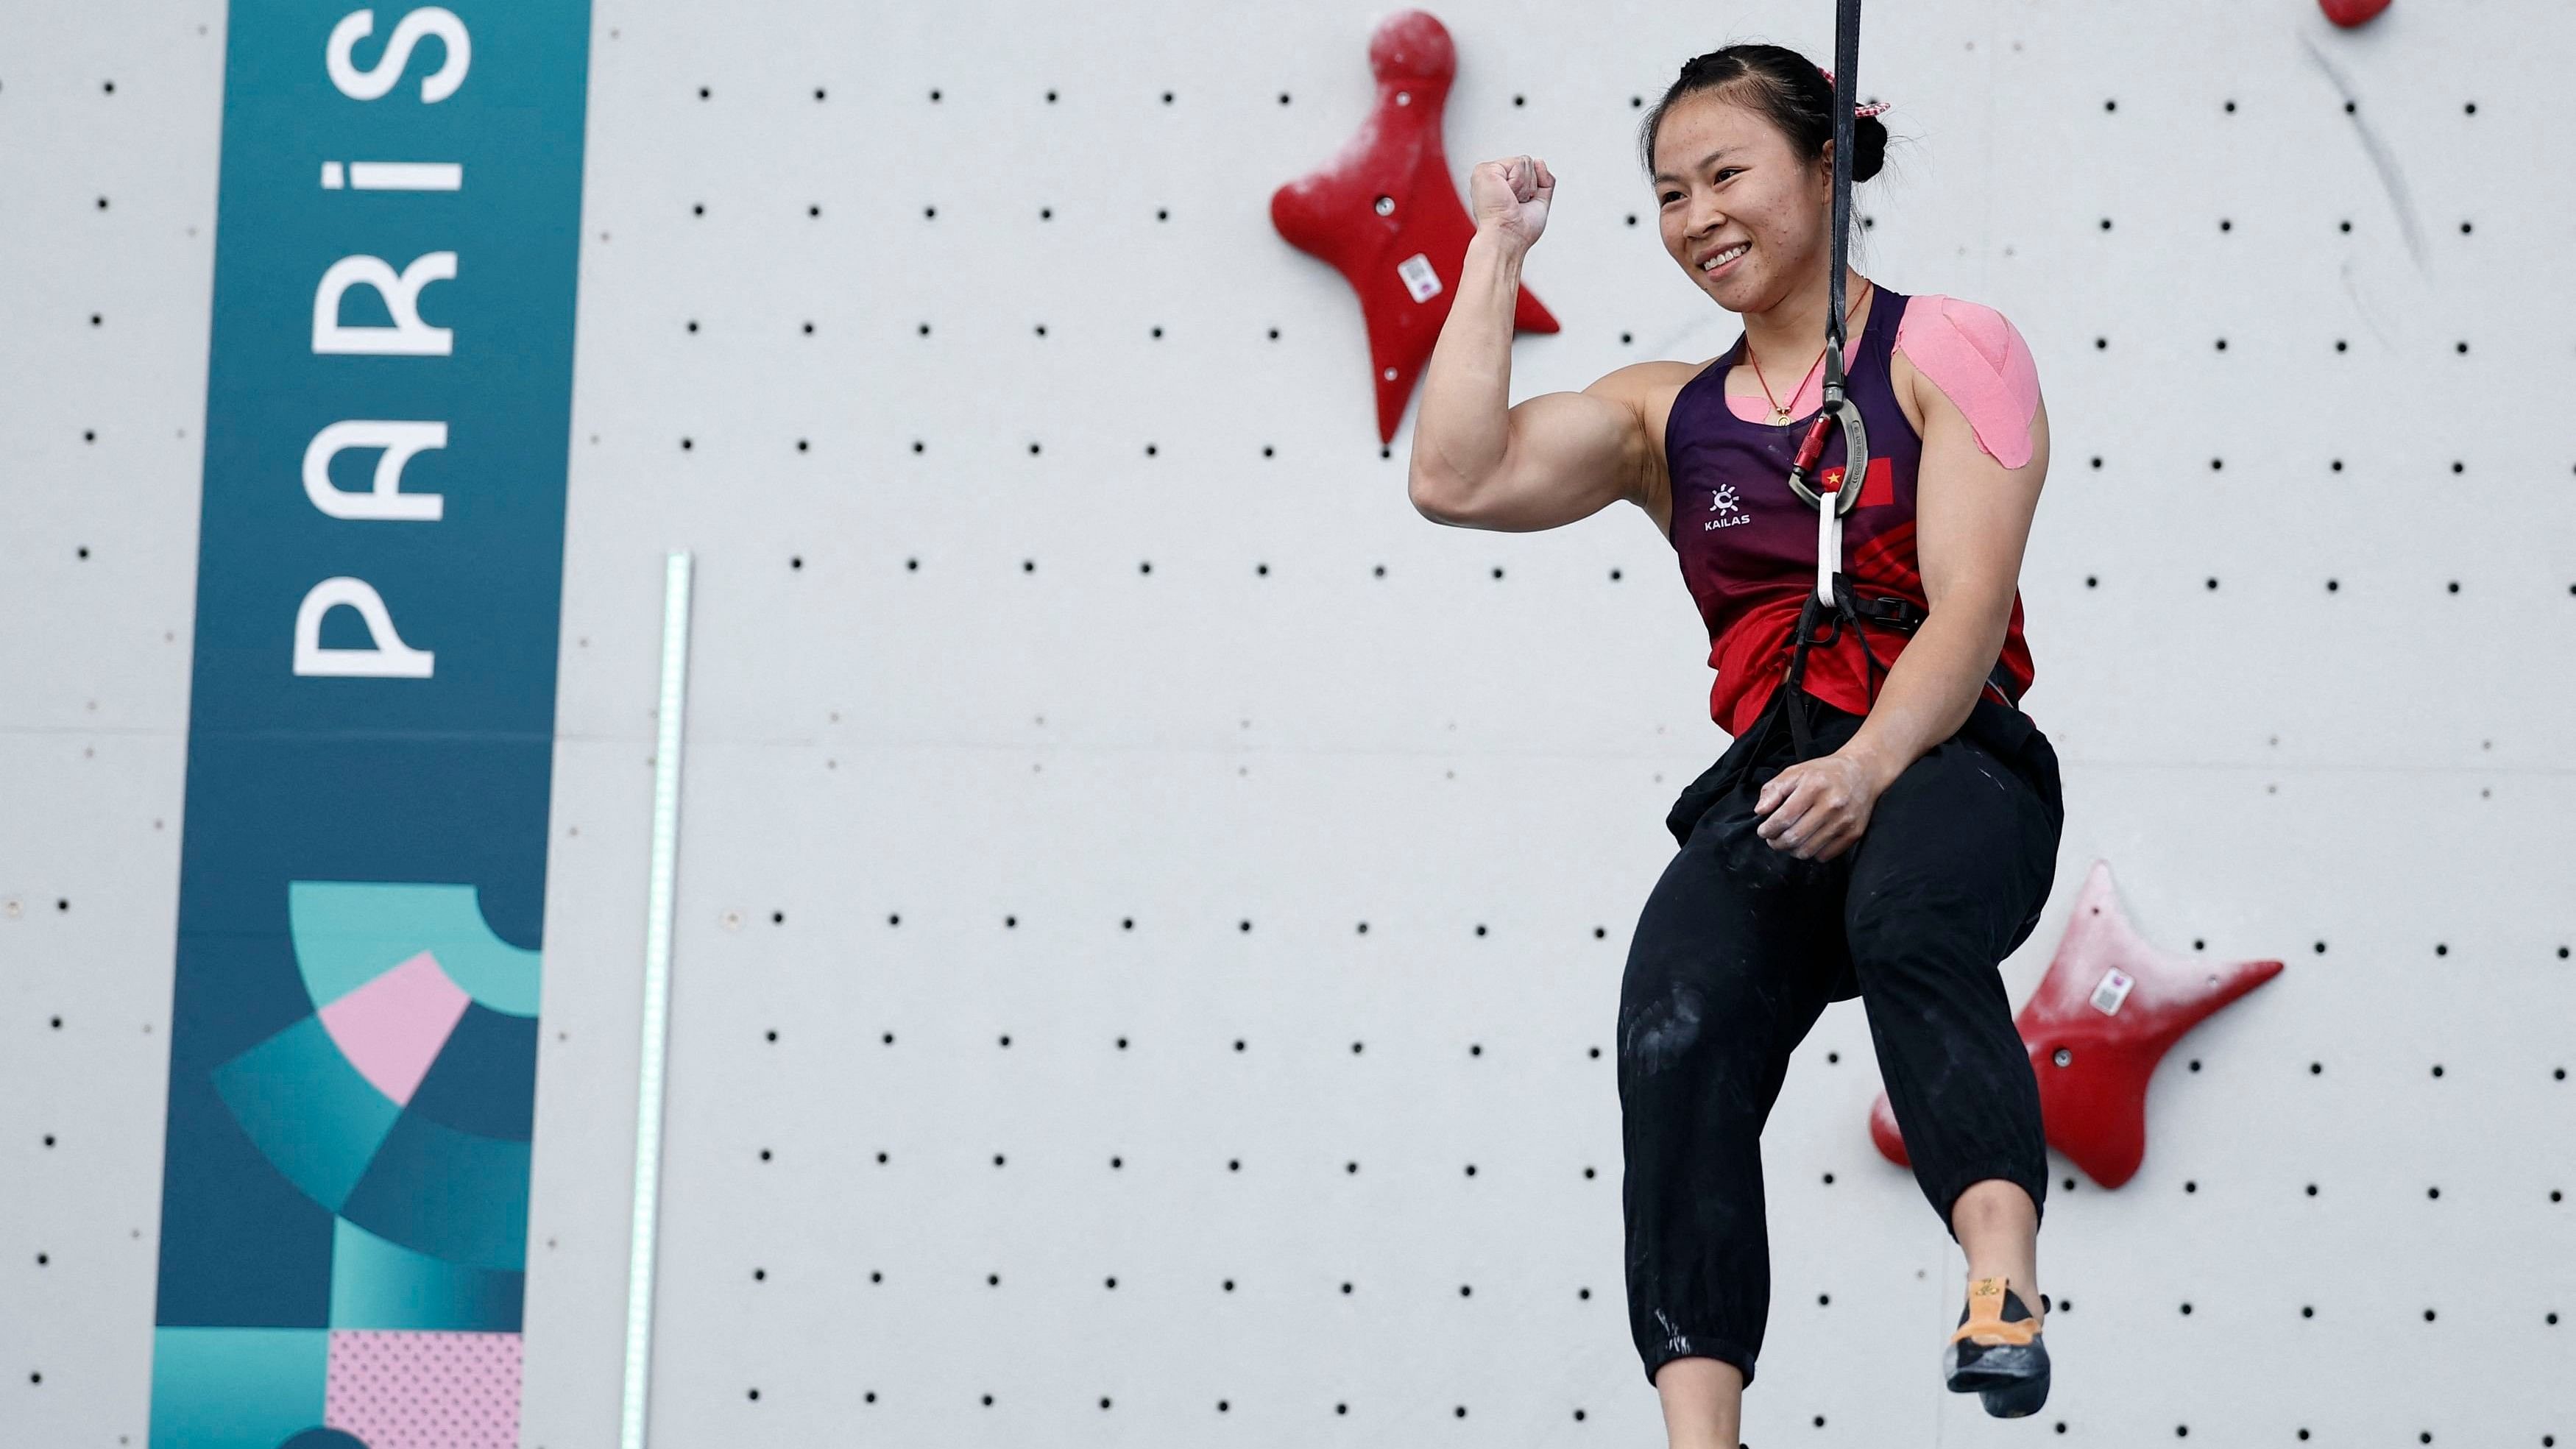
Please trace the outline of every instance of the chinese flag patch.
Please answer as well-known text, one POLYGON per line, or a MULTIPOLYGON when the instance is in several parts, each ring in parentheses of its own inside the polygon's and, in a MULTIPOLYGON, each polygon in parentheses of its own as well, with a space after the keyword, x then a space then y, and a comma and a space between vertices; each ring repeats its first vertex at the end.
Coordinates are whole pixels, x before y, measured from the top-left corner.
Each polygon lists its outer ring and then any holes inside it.
MULTIPOLYGON (((1865 473, 1862 494, 1855 507, 1893 503, 1892 462, 1886 456, 1871 458, 1865 473)), ((1846 469, 1836 466, 1822 471, 1819 475, 1820 491, 1837 491, 1846 469)))

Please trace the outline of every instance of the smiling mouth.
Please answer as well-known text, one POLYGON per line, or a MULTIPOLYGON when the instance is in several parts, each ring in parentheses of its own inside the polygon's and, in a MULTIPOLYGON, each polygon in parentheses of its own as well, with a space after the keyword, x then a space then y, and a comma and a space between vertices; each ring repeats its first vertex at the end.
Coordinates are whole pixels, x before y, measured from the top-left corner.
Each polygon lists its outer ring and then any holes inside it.
POLYGON ((1712 274, 1730 264, 1744 255, 1749 249, 1749 243, 1741 243, 1713 255, 1702 263, 1701 268, 1704 274, 1712 274))

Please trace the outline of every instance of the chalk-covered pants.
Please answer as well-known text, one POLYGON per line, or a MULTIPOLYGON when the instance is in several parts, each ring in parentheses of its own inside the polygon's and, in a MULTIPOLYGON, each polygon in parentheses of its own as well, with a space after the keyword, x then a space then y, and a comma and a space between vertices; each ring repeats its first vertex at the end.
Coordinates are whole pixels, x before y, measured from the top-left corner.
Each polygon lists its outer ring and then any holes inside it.
MULTIPOLYGON (((2031 933, 2050 890, 2064 813, 2054 749, 2027 716, 1981 696, 1963 729, 1910 764, 1876 801, 1863 836, 1830 861, 1802 860, 1760 838, 1753 804, 1763 784, 1796 758, 1780 692, 1722 758, 1681 794, 1667 822, 1681 846, 1646 901, 1625 967, 1618 1018, 1617 1080, 1623 1120, 1626 1283, 1632 1332, 1649 1381, 1672 1358, 1703 1355, 1735 1364, 1750 1385, 1767 1323, 1770 1271, 1759 1135, 1781 1088, 1789 1057, 1828 1003, 1860 996, 1915 1179, 1946 1228, 1958 1193, 1980 1179, 2016 1181, 2044 1211, 2047 1166, 2036 1082, 1997 965, 2031 933)), ((1863 720, 1800 691, 1820 756, 1845 744, 1863 720)))

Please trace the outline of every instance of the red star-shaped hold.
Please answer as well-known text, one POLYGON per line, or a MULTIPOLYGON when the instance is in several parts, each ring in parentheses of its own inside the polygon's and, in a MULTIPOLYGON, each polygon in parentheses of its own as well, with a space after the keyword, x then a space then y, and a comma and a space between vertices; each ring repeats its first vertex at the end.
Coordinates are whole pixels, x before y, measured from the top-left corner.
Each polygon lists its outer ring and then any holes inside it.
MULTIPOLYGON (((2155 1068, 2172 1044, 2196 1025, 2282 971, 2279 959, 2213 963, 2157 949, 2137 934, 2123 912, 2106 862, 2096 860, 2076 897, 2069 924, 2045 977, 2015 1018, 2038 1079, 2046 1140, 2104 1187, 2118 1187, 2133 1175, 2145 1155, 2145 1092, 2155 1068)), ((1909 1164, 1888 1097, 1883 1090, 1871 1109, 1870 1132, 1881 1153, 1900 1166, 1909 1164)))
MULTIPOLYGON (((1275 229, 1291 244, 1328 262, 1344 275, 1359 295, 1368 334, 1382 443, 1391 440, 1412 389, 1434 346, 1451 304, 1474 226, 1449 173, 1442 142, 1443 109, 1456 68, 1455 48, 1444 25, 1424 11, 1398 13, 1376 28, 1368 55, 1379 92, 1375 108, 1357 134, 1327 166, 1276 190, 1271 201, 1275 229)), ((1559 325, 1524 285, 1517 295, 1515 329, 1555 333, 1559 325)))
POLYGON ((2388 8, 2390 0, 2320 0, 2320 6, 2327 18, 2337 25, 2346 28, 2356 28, 2366 23, 2388 8))

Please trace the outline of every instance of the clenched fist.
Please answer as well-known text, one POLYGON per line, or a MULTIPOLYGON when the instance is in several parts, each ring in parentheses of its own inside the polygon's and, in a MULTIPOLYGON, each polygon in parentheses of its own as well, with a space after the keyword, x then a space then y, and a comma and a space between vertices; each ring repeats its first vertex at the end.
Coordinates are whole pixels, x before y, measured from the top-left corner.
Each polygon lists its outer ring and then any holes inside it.
POLYGON ((1533 245, 1544 229, 1554 187, 1554 177, 1542 160, 1525 155, 1504 160, 1483 162, 1473 168, 1470 178, 1470 209, 1478 231, 1495 234, 1523 248, 1533 245))

